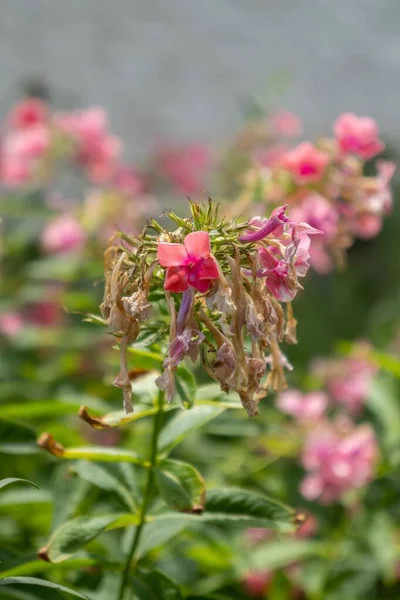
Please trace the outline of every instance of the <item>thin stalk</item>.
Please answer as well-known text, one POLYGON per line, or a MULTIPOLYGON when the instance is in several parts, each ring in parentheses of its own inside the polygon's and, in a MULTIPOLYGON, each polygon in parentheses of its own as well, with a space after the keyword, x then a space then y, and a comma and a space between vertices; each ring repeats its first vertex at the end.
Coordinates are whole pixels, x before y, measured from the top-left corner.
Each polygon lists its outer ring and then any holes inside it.
POLYGON ((123 600, 127 586, 129 578, 135 571, 137 564, 135 556, 146 520, 147 513, 153 492, 154 476, 154 468, 157 463, 157 459, 158 439, 162 424, 164 392, 159 391, 157 401, 157 411, 154 415, 150 459, 143 499, 139 514, 139 520, 126 561, 117 598, 117 600, 123 600))

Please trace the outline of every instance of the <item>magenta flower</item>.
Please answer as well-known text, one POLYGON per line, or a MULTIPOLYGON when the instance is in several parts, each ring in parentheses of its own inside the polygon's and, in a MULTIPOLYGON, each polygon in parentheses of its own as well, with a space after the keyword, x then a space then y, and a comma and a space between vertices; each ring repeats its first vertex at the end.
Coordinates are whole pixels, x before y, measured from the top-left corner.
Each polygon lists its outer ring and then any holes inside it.
POLYGON ((382 152, 384 148, 384 143, 379 138, 379 131, 376 123, 371 117, 359 117, 352 113, 345 113, 340 115, 334 124, 334 133, 339 147, 342 152, 356 155, 363 159, 367 160, 382 152))
POLYGON ((204 294, 209 288, 212 281, 219 278, 219 274, 217 262, 211 253, 210 237, 208 233, 204 231, 198 231, 189 234, 186 236, 183 244, 160 242, 157 249, 157 257, 160 265, 167 268, 164 287, 167 291, 176 292, 184 292, 190 286, 204 294))
POLYGON ((280 394, 277 399, 277 405, 280 410, 294 417, 301 422, 309 422, 319 420, 323 415, 328 405, 328 397, 322 392, 311 392, 307 394, 304 394, 297 390, 289 389, 280 394))
POLYGON ((304 142, 288 152, 282 157, 281 166, 291 173, 296 183, 300 184, 316 182, 321 179, 329 162, 329 157, 326 153, 319 150, 310 142, 304 142))

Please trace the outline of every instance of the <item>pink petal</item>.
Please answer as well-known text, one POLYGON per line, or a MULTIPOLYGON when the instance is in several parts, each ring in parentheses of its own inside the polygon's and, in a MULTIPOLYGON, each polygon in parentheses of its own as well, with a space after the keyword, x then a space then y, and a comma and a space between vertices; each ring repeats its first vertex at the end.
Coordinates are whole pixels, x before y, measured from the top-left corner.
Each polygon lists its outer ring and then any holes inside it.
POLYGON ((215 258, 211 256, 200 261, 196 269, 196 275, 199 280, 210 279, 219 279, 219 274, 218 267, 215 258))
POLYGON ((163 242, 159 242, 157 250, 157 258, 161 266, 166 267, 175 267, 183 265, 187 259, 188 255, 184 245, 182 244, 163 242))
POLYGON ((197 231, 199 232, 194 232, 187 235, 184 241, 184 245, 188 254, 194 258, 203 258, 208 257, 211 252, 210 239, 209 234, 204 231, 197 231))
POLYGON ((166 274, 164 286, 165 290, 177 293, 185 291, 189 287, 188 280, 188 275, 187 271, 184 267, 172 266, 167 269, 166 274))
POLYGON ((207 292, 211 284, 212 279, 204 279, 198 280, 200 279, 195 279, 192 281, 190 281, 190 285, 195 288, 195 289, 201 293, 203 293, 207 292))

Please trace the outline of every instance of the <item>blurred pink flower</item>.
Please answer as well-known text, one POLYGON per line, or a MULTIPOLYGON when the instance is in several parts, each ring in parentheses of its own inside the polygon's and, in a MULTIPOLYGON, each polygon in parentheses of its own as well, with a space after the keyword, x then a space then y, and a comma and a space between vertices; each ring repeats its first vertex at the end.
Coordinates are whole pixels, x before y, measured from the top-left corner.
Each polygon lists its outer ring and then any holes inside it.
POLYGON ((31 97, 23 100, 16 104, 10 111, 7 117, 7 122, 10 127, 17 129, 26 129, 41 123, 44 123, 48 120, 49 114, 48 108, 45 102, 37 98, 31 97))
POLYGON ((246 536, 251 544, 256 544, 265 541, 270 540, 274 534, 273 530, 265 528, 250 528, 246 530, 246 536))
POLYGON ((9 133, 4 140, 3 151, 6 156, 19 160, 30 160, 40 157, 49 149, 51 142, 51 135, 50 130, 46 125, 38 124, 29 128, 9 133))
POLYGON ((48 253, 61 253, 79 249, 81 248, 85 240, 85 234, 79 222, 72 215, 63 214, 48 222, 42 232, 41 243, 43 250, 48 253))
POLYGON ((351 228, 354 235, 362 239, 369 239, 375 237, 380 231, 382 227, 382 217, 376 214, 368 213, 369 212, 364 212, 359 214, 353 219, 351 228))
POLYGON ((316 182, 321 179, 329 162, 329 157, 326 153, 319 150, 310 142, 304 142, 284 154, 281 161, 281 166, 291 173, 296 183, 301 184, 316 182))
POLYGON ((118 191, 127 196, 136 196, 144 191, 144 183, 140 176, 136 173, 135 169, 127 166, 120 166, 116 168, 114 175, 113 180, 114 185, 118 191))
POLYGON ((206 177, 211 166, 211 153, 209 148, 203 144, 189 144, 181 148, 171 146, 163 145, 157 151, 159 167, 162 173, 167 177, 178 192, 189 195, 200 193, 204 187, 206 177))
POLYGON ((157 249, 157 257, 160 265, 167 268, 165 283, 165 289, 172 292, 183 292, 190 286, 202 293, 206 292, 209 288, 212 280, 218 279, 219 275, 217 263, 211 253, 210 238, 208 233, 203 231, 199 231, 188 234, 185 238, 184 244, 160 242, 157 249))
POLYGON ((353 413, 357 414, 361 409, 367 397, 374 375, 376 374, 377 368, 373 362, 366 359, 350 357, 336 363, 337 367, 328 381, 327 386, 330 393, 335 401, 344 406, 353 413))
POLYGON ((61 113, 55 116, 54 120, 57 127, 70 136, 75 140, 77 145, 76 156, 78 162, 86 171, 88 178, 96 183, 101 183, 109 181, 112 178, 117 167, 122 147, 121 143, 119 139, 109 134, 107 120, 105 111, 97 106, 84 111, 80 111, 69 113, 61 113))
POLYGON ((279 136, 287 138, 292 138, 301 135, 302 131, 302 124, 299 118, 293 113, 289 111, 285 110, 280 110, 270 116, 269 121, 270 125, 272 129, 273 133, 279 136))
POLYGON ((322 392, 311 392, 307 394, 304 394, 297 390, 293 389, 288 389, 279 395, 277 399, 277 406, 281 411, 291 415, 301 422, 316 421, 322 417, 328 405, 328 397, 322 392))
POLYGON ((334 133, 339 147, 342 152, 356 155, 365 160, 367 160, 382 152, 384 148, 384 143, 379 138, 379 132, 377 124, 371 117, 360 117, 352 113, 344 113, 338 117, 334 124, 334 133))
POLYGON ((272 579, 273 575, 270 571, 266 570, 261 571, 251 571, 246 574, 243 579, 242 582, 245 592, 249 597, 254 598, 265 598, 267 591, 272 579))
POLYGON ((310 250, 310 263, 314 270, 320 274, 324 275, 332 271, 334 267, 334 261, 330 255, 327 251, 325 246, 322 240, 318 239, 314 239, 311 245, 310 250))
POLYGON ((8 155, 4 155, 1 157, 0 170, 0 180, 6 187, 18 187, 28 182, 31 176, 31 166, 25 161, 8 155))
POLYGON ((327 504, 337 501, 348 491, 362 487, 372 480, 378 456, 378 448, 376 439, 373 429, 368 425, 353 426, 347 423, 345 427, 338 420, 332 423, 326 422, 319 425, 309 434, 304 447, 302 457, 303 466, 309 473, 303 480, 300 491, 307 500, 315 500, 319 498, 321 502, 327 504))
POLYGON ((18 334, 22 330, 23 326, 23 320, 21 316, 16 312, 11 311, 0 314, 0 333, 11 337, 18 334))
POLYGON ((274 144, 264 149, 259 150, 255 154, 255 162, 262 166, 268 167, 272 167, 279 166, 282 158, 289 149, 288 145, 280 143, 281 144, 274 144))
POLYGON ((316 518, 313 514, 308 514, 306 519, 304 523, 298 527, 295 533, 295 537, 300 539, 309 538, 314 536, 318 530, 318 522, 316 518))
POLYGON ((323 240, 326 242, 333 238, 337 232, 339 217, 338 213, 334 206, 334 204, 318 193, 312 193, 299 202, 293 205, 290 211, 291 218, 295 221, 304 221, 313 227, 323 232, 324 236, 323 240))
POLYGON ((62 319, 63 314, 61 305, 55 300, 43 300, 45 301, 38 302, 30 306, 27 310, 27 320, 32 324, 38 326, 50 327, 59 325, 62 319))

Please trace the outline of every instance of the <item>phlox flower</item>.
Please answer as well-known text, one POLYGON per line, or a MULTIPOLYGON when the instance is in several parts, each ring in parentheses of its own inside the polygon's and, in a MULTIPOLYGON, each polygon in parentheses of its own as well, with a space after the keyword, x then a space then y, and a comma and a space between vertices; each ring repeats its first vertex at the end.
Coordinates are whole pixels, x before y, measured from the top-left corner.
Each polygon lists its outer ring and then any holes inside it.
POLYGON ((321 179, 329 162, 329 157, 326 153, 319 150, 310 142, 305 142, 283 154, 281 161, 281 166, 291 173, 296 183, 301 184, 317 182, 321 179))
POLYGON ((190 286, 202 293, 206 292, 209 288, 212 281, 219 278, 219 273, 217 263, 215 259, 211 254, 210 238, 208 233, 204 231, 198 231, 189 234, 186 236, 183 244, 160 242, 157 249, 157 257, 160 265, 167 268, 164 288, 168 291, 175 292, 184 292, 190 286))
POLYGON ((340 150, 344 153, 356 155, 365 160, 370 159, 383 151, 384 147, 384 143, 379 139, 379 130, 376 121, 369 117, 360 117, 352 113, 344 113, 338 117, 334 124, 334 132, 336 140, 340 150))
POLYGON ((277 399, 277 405, 280 410, 294 417, 300 422, 315 421, 319 420, 323 415, 328 405, 328 397, 322 392, 312 392, 304 394, 297 390, 289 389, 279 395, 277 399))
POLYGON ((26 129, 41 123, 44 123, 48 120, 49 112, 45 102, 38 98, 29 97, 16 104, 9 113, 7 117, 7 122, 10 127, 17 129, 26 129))
POLYGON ((42 233, 41 240, 41 244, 44 251, 48 253, 60 253, 67 252, 81 248, 85 238, 84 232, 78 221, 71 215, 66 214, 57 217, 47 223, 42 233))

